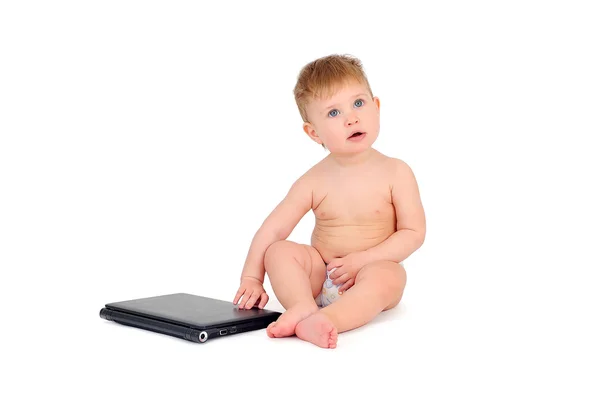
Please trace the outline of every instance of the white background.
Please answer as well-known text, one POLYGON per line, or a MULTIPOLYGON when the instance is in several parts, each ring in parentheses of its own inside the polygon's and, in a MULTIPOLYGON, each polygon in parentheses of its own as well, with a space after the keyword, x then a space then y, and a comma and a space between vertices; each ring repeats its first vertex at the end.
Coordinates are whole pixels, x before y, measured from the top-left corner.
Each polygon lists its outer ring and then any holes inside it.
MULTIPOLYGON (((600 132, 600 15, 593 1, 392 2, 159 2, 155 1, 41 2, 13 1, 0 5, 0 237, 3 397, 200 397, 300 397, 460 397, 464 398, 599 397, 600 213, 598 144, 592 144, 600 132), (102 321, 97 314, 104 303, 182 291, 231 301, 252 236, 297 177, 327 154, 304 135, 292 92, 300 67, 316 58, 333 53, 348 53, 361 58, 375 95, 381 98, 381 131, 375 149, 408 162, 418 178, 428 223, 426 244, 407 260, 408 283, 402 304, 362 329, 342 334, 336 350, 323 350, 296 339, 270 340, 262 330, 199 345, 102 321)), ((314 218, 308 213, 289 238, 308 244, 314 218)), ((282 310, 268 285, 271 309, 282 310)))

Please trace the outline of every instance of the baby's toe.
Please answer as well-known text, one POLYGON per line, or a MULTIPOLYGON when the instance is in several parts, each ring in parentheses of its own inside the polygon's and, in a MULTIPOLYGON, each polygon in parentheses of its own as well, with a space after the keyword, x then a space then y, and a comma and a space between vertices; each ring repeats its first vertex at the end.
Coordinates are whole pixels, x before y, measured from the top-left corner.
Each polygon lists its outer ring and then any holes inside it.
POLYGON ((273 327, 275 327, 276 322, 272 322, 267 328, 267 334, 270 338, 274 338, 275 336, 273 332, 273 327))

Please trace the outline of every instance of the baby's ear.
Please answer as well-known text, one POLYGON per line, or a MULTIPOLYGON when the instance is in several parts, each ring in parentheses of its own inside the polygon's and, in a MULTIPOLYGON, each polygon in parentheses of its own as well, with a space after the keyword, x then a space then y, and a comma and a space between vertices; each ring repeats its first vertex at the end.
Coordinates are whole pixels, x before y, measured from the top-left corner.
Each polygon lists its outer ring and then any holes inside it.
POLYGON ((378 110, 380 110, 380 99, 377 97, 373 97, 373 100, 378 110))
POLYGON ((303 125, 303 129, 308 136, 314 141, 319 144, 323 144, 322 140, 320 139, 315 130, 313 126, 309 122, 305 122, 303 125))

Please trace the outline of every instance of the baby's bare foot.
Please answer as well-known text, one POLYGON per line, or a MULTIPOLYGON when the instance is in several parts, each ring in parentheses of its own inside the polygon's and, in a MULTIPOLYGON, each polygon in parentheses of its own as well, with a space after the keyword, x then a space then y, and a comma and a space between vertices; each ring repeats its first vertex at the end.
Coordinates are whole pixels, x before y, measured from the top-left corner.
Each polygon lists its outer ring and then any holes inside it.
POLYGON ((337 338, 338 334, 335 327, 329 318, 322 313, 316 312, 298 323, 295 330, 295 334, 301 339, 312 343, 320 347, 327 348, 335 348, 337 344, 337 338))
POLYGON ((297 324, 302 320, 319 310, 316 304, 300 304, 290 308, 279 317, 276 322, 271 323, 267 328, 267 333, 270 338, 279 338, 293 335, 297 324))

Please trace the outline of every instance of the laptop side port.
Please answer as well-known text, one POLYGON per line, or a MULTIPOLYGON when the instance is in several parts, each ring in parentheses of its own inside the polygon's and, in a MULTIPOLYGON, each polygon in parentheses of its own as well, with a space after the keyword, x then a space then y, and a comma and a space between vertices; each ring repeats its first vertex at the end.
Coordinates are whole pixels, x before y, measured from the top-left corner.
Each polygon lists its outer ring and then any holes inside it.
POLYGON ((202 331, 199 335, 200 342, 206 342, 208 338, 208 333, 206 331, 202 331))
POLYGON ((237 328, 236 327, 232 327, 229 329, 229 333, 232 334, 236 333, 237 332, 237 328))
POLYGON ((227 334, 227 329, 223 329, 219 331, 219 334, 222 336, 227 334))

